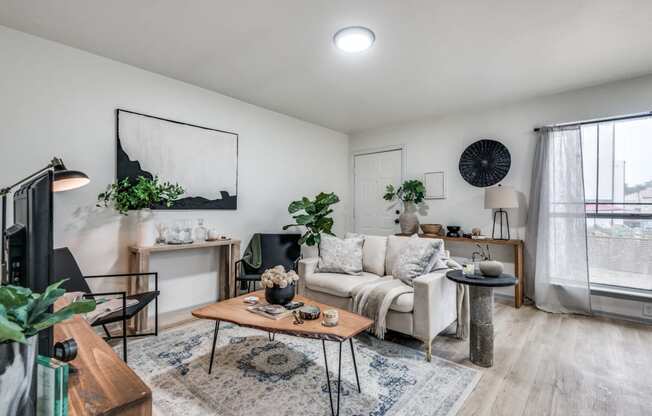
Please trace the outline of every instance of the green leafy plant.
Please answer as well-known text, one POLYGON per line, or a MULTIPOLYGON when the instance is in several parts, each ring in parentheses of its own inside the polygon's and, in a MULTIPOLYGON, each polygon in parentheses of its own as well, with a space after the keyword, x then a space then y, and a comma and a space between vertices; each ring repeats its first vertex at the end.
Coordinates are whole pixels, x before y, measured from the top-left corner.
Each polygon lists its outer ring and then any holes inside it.
POLYGON ((319 245, 322 233, 333 235, 332 231, 332 227, 334 223, 333 219, 329 216, 333 211, 330 206, 340 201, 338 196, 334 193, 322 193, 317 194, 313 201, 304 196, 301 200, 291 202, 288 208, 288 212, 294 217, 295 223, 283 227, 283 231, 294 226, 305 226, 307 229, 306 233, 300 239, 299 243, 311 246, 319 245))
POLYGON ((119 212, 124 215, 127 215, 129 210, 138 210, 150 208, 156 205, 163 205, 169 208, 176 199, 186 191, 179 185, 166 182, 161 182, 156 175, 152 180, 143 176, 139 176, 135 181, 129 178, 114 182, 108 186, 106 191, 99 194, 97 206, 102 206, 107 207, 112 205, 119 212))
POLYGON ((383 197, 385 200, 390 201, 398 199, 404 203, 412 203, 419 204, 425 199, 425 185, 419 180, 408 180, 403 182, 403 184, 396 189, 391 184, 386 186, 386 191, 383 197))
POLYGON ((8 285, 0 287, 0 343, 16 341, 14 342, 26 343, 27 339, 41 331, 48 328, 77 314, 89 312, 95 310, 95 300, 80 300, 73 302, 53 313, 48 313, 48 308, 60 297, 64 294, 65 290, 59 287, 65 279, 51 285, 41 294, 33 293, 29 288, 8 285))

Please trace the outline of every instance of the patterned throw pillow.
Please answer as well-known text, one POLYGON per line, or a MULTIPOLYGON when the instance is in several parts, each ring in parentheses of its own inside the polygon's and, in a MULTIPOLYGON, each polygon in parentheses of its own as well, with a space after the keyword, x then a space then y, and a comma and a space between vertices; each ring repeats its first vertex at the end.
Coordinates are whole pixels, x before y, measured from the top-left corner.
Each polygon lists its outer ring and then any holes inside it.
POLYGON ((358 237, 343 239, 328 235, 322 233, 319 247, 320 255, 318 266, 318 272, 344 273, 354 275, 359 275, 362 271, 362 250, 364 238, 358 237))
POLYGON ((414 234, 405 244, 394 262, 392 275, 396 278, 411 286, 413 279, 429 272, 431 268, 435 265, 438 259, 441 245, 441 240, 425 238, 421 238, 414 234))

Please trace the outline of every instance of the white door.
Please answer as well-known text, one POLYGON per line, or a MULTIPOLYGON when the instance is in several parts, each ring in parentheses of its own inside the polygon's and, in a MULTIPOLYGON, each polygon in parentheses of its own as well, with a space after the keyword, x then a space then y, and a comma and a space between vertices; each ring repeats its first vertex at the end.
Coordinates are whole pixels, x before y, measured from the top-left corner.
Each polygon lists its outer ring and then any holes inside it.
POLYGON ((393 150, 354 156, 354 184, 355 200, 354 213, 355 229, 357 233, 373 235, 388 235, 396 233, 398 229, 396 222, 398 216, 396 212, 397 206, 395 202, 388 202, 383 199, 386 186, 390 184, 398 187, 402 181, 403 172, 402 161, 402 149, 393 150))

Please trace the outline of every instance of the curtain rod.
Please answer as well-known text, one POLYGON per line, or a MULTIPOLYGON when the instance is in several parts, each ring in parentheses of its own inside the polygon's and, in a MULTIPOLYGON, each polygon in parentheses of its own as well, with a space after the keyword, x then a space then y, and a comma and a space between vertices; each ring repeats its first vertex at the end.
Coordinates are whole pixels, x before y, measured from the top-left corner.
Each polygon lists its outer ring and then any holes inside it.
POLYGON ((537 132, 546 127, 563 127, 577 125, 579 126, 589 124, 599 123, 604 122, 619 121, 631 119, 641 118, 648 117, 652 116, 652 111, 628 115, 627 115, 596 119, 565 123, 557 124, 534 128, 533 131, 537 132))

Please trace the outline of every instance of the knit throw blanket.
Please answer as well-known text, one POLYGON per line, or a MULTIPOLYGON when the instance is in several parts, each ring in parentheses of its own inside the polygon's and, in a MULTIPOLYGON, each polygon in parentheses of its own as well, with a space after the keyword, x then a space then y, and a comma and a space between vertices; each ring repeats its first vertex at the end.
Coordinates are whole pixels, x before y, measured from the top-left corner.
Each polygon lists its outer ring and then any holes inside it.
POLYGON ((362 285, 356 288, 353 300, 353 311, 370 319, 374 320, 375 324, 373 331, 376 336, 380 339, 384 339, 386 328, 386 315, 393 301, 401 295, 408 293, 413 293, 414 289, 401 281, 388 276, 362 285))

